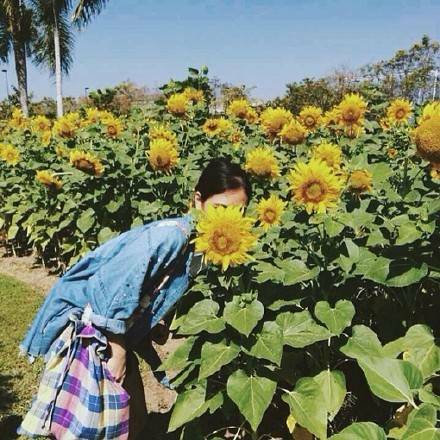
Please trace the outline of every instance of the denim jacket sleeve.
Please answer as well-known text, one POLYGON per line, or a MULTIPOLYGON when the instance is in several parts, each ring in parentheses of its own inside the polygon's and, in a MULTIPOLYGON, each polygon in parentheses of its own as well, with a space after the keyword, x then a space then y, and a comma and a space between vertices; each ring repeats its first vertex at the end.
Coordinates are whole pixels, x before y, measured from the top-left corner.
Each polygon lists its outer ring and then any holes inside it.
POLYGON ((190 224, 180 218, 153 222, 128 231, 100 246, 85 256, 73 266, 55 283, 37 314, 20 346, 22 351, 33 356, 46 354, 53 342, 67 324, 70 315, 79 315, 88 303, 92 308, 91 322, 96 326, 113 333, 125 333, 127 320, 138 305, 143 279, 147 277, 154 278, 158 276, 162 269, 170 265, 186 244, 190 234, 190 224))

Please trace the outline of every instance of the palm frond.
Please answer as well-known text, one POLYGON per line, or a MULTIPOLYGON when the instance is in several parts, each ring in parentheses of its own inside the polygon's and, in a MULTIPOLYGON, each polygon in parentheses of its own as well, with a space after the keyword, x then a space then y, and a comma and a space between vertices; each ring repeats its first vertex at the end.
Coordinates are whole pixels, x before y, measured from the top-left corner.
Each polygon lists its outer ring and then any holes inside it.
POLYGON ((37 32, 32 53, 34 61, 37 65, 47 67, 53 76, 55 72, 55 51, 54 34, 56 25, 58 29, 60 44, 61 66, 64 74, 68 74, 73 62, 74 37, 70 21, 68 15, 68 2, 62 1, 32 0, 33 8, 35 12, 35 21, 37 32))
POLYGON ((72 20, 79 28, 86 26, 91 20, 95 16, 99 15, 105 7, 109 0, 79 0, 75 8, 75 10, 72 16, 72 20))

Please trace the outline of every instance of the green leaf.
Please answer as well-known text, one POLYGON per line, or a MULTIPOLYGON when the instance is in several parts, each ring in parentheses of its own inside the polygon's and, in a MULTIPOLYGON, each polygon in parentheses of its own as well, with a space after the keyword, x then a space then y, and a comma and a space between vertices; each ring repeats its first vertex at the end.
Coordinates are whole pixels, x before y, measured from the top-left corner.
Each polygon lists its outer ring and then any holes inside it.
POLYGON ((238 356, 240 350, 239 346, 232 342, 228 345, 225 340, 218 343, 212 343, 208 341, 203 345, 201 352, 201 360, 199 376, 199 380, 206 378, 218 371, 225 365, 229 364, 234 359, 238 356))
POLYGON ((425 403, 418 408, 414 410, 409 414, 405 430, 401 438, 403 440, 437 440, 440 432, 436 427, 437 417, 437 411, 432 405, 425 403))
POLYGON ((179 329, 179 334, 186 335, 197 334, 203 331, 207 331, 209 333, 219 333, 224 329, 225 325, 223 319, 216 316, 219 310, 219 304, 211 299, 204 299, 193 306, 189 311, 185 319, 179 329))
POLYGON ((326 216, 324 220, 324 227, 326 232, 328 236, 332 238, 337 236, 343 231, 344 227, 344 225, 328 216, 326 216))
POLYGON ((107 211, 112 214, 118 211, 119 209, 122 205, 124 201, 124 199, 125 198, 121 197, 117 200, 111 200, 106 206, 107 211))
POLYGON ((77 226, 79 230, 83 233, 85 233, 90 230, 93 225, 95 221, 95 213, 93 209, 89 208, 81 214, 77 221, 77 226))
POLYGON ((261 332, 256 337, 256 342, 252 347, 249 354, 257 358, 269 360, 280 366, 283 350, 283 329, 275 322, 265 322, 261 332))
POLYGON ((276 382, 264 377, 253 376, 249 376, 242 370, 237 370, 228 378, 227 385, 227 394, 237 406, 243 415, 250 424, 253 430, 256 431, 261 421, 266 410, 271 402, 276 390, 276 382))
POLYGON ((370 422, 360 422, 358 423, 354 423, 347 427, 337 434, 330 437, 329 440, 386 440, 386 435, 383 429, 374 423, 370 422))
POLYGON ((352 335, 344 346, 340 348, 340 351, 346 355, 353 358, 358 359, 365 357, 379 357, 384 355, 382 346, 375 332, 365 325, 357 325, 352 328, 352 335))
POLYGON ((107 227, 103 227, 105 228, 101 229, 97 236, 98 242, 100 245, 104 243, 108 240, 117 235, 117 233, 113 231, 109 228, 107 227))
POLYGON ((284 285, 292 285, 301 282, 307 281, 316 278, 320 271, 319 267, 315 267, 310 270, 303 261, 297 259, 295 260, 283 260, 278 263, 278 267, 284 271, 284 279, 283 281, 284 285))
POLYGON ((320 385, 329 417, 329 420, 333 420, 343 404, 346 394, 346 383, 344 374, 340 371, 331 371, 328 369, 323 371, 313 378, 320 385))
POLYGON ((260 262, 255 266, 255 270, 259 273, 256 277, 256 282, 262 283, 267 281, 278 282, 282 282, 284 278, 284 271, 280 269, 274 265, 266 262, 260 262))
POLYGON ((351 324, 351 321, 355 314, 355 309, 352 303, 347 300, 340 300, 336 302, 334 309, 333 307, 332 309, 327 301, 321 301, 316 304, 314 312, 319 321, 325 324, 332 334, 337 336, 341 334, 343 330, 351 324))
POLYGON ((195 337, 188 337, 165 359, 157 369, 157 371, 174 370, 180 370, 186 367, 189 363, 188 358, 193 346, 196 339, 195 337))
POLYGON ((398 236, 395 243, 396 245, 401 246, 414 242, 422 237, 422 233, 418 230, 414 224, 410 223, 404 223, 398 227, 398 236))
POLYGON ((264 314, 264 307, 262 303, 256 299, 250 302, 245 301, 239 296, 235 296, 232 301, 225 305, 223 317, 226 322, 242 334, 248 336, 263 316, 264 314))
POLYGON ((400 275, 395 276, 386 280, 383 284, 392 287, 404 287, 418 282, 428 274, 428 267, 426 263, 422 263, 419 267, 408 267, 408 270, 400 275))
POLYGON ((363 278, 371 280, 383 284, 388 277, 389 271, 390 260, 386 258, 382 257, 377 257, 376 255, 364 248, 360 248, 359 260, 356 266, 355 274, 363 275, 363 278))
POLYGON ((322 404, 324 397, 321 389, 321 385, 316 382, 313 378, 307 377, 303 377, 296 382, 295 389, 291 392, 286 393, 281 397, 290 407, 291 414, 298 423, 320 439, 327 439, 327 413, 325 405, 322 404))
POLYGON ((326 328, 317 324, 309 312, 306 310, 304 311, 295 313, 287 312, 282 313, 277 316, 276 321, 281 327, 283 330, 283 339, 284 343, 295 348, 302 348, 318 341, 329 339, 330 334, 326 328))
POLYGON ((193 389, 191 389, 180 394, 178 394, 169 423, 168 432, 174 431, 181 426, 198 417, 206 411, 205 399, 206 395, 206 382, 198 385, 193 389))
POLYGON ((436 395, 432 390, 432 384, 429 384, 425 386, 420 390, 419 391, 419 398, 422 402, 429 403, 433 405, 437 408, 440 409, 440 396, 436 395))
POLYGON ((19 230, 19 227, 16 225, 14 224, 9 227, 7 236, 8 240, 11 240, 15 238, 19 230))
POLYGON ((407 402, 414 406, 413 390, 417 390, 422 386, 423 378, 419 369, 409 362, 396 359, 390 359, 378 357, 363 357, 362 359, 358 359, 358 363, 364 372, 371 391, 377 396, 386 401, 393 402, 407 402))

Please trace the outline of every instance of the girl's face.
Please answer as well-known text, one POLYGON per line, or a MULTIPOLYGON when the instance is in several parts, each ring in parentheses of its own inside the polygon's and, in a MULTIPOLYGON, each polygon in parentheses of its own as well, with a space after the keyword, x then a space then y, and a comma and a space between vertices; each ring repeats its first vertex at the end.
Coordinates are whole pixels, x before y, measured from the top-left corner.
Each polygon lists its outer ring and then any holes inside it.
POLYGON ((200 192, 195 192, 194 202, 195 208, 198 209, 205 210, 207 206, 211 205, 216 206, 222 205, 223 206, 235 205, 236 206, 244 206, 247 204, 248 200, 245 190, 242 188, 235 189, 227 190, 225 192, 213 195, 204 201, 202 200, 200 192))

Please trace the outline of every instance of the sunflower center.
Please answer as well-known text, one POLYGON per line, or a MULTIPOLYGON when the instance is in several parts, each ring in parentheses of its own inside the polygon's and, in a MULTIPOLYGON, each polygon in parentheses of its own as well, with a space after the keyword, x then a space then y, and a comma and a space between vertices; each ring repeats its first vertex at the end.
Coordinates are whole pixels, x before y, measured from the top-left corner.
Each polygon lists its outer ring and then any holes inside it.
POLYGON ((406 113, 404 109, 401 108, 396 111, 396 118, 398 119, 402 119, 404 118, 406 113))
POLYGON ((268 223, 273 223, 276 219, 276 212, 272 209, 268 208, 270 209, 266 209, 263 216, 265 221, 268 223))
POLYGON ((225 255, 231 253, 233 250, 233 243, 232 241, 227 235, 220 231, 218 231, 214 233, 213 240, 213 244, 215 249, 221 254, 225 255))
POLYGON ((170 158, 166 156, 164 157, 160 155, 157 155, 156 162, 159 168, 160 167, 164 167, 168 166, 170 162, 170 158))
POLYGON ((111 125, 109 125, 108 128, 108 134, 112 136, 115 135, 116 135, 117 131, 115 126, 111 125))
POLYGON ((315 182, 310 183, 306 186, 305 191, 306 198, 310 200, 317 201, 321 199, 324 192, 324 190, 321 185, 320 182, 315 182))
POLYGON ((360 116, 360 112, 357 108, 351 107, 350 107, 345 111, 343 116, 345 121, 352 123, 357 121, 358 120, 360 116))
POLYGON ((96 172, 95 171, 95 167, 94 164, 85 159, 78 159, 80 160, 76 161, 75 166, 79 169, 85 172, 92 173, 96 172))
POLYGON ((305 120, 305 122, 306 126, 311 127, 315 125, 315 118, 314 118, 311 116, 307 116, 305 120))

